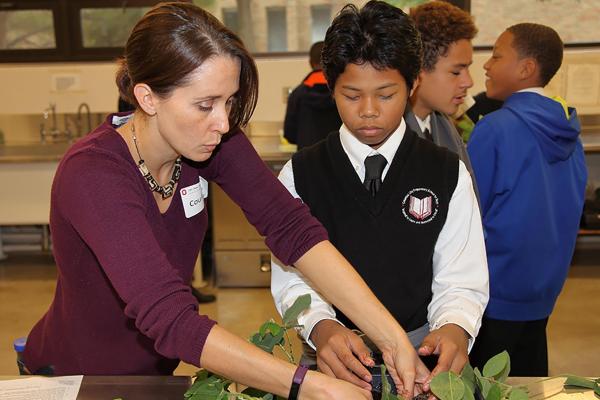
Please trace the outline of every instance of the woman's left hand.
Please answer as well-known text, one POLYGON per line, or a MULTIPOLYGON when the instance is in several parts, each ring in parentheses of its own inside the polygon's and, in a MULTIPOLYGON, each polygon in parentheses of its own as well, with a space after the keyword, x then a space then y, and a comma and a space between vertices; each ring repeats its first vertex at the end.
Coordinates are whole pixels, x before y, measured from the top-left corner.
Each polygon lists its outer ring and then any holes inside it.
POLYGON ((424 386, 428 384, 427 380, 430 376, 430 372, 420 359, 407 337, 404 334, 404 338, 400 339, 399 342, 387 348, 380 348, 382 355, 384 361, 396 386, 398 393, 404 397, 411 399, 412 397, 425 391, 424 386))

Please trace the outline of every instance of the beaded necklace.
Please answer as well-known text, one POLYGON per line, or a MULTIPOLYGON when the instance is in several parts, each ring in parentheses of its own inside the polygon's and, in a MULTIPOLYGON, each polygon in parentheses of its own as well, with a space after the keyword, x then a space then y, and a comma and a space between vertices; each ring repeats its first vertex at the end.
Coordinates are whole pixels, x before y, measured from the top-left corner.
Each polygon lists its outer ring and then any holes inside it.
POLYGON ((174 192, 174 187, 180 178, 181 172, 181 155, 176 160, 171 178, 167 184, 161 187, 150 172, 141 155, 138 146, 134 123, 132 122, 131 127, 132 137, 139 158, 138 165, 138 169, 148 184, 151 190, 160 194, 164 200, 172 196, 174 192))

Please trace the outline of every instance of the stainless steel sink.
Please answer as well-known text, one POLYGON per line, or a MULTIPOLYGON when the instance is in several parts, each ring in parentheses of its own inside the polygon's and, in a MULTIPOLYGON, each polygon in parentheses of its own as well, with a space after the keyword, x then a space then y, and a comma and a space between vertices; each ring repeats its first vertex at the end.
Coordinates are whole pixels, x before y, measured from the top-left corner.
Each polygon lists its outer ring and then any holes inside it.
POLYGON ((58 142, 54 143, 35 143, 31 144, 5 145, 0 145, 0 162, 30 162, 55 161, 60 160, 62 156, 72 144, 68 142, 58 142))

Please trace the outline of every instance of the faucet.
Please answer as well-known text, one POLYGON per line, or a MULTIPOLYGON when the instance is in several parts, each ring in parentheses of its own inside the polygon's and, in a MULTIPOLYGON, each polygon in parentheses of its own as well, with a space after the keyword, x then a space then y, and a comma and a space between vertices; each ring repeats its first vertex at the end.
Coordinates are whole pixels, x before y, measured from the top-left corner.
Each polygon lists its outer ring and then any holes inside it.
POLYGON ((77 115, 77 134, 78 136, 82 136, 82 120, 81 122, 82 116, 82 110, 85 109, 87 122, 87 130, 84 132, 88 133, 90 132, 92 128, 91 121, 91 117, 90 108, 88 104, 84 102, 83 102, 78 106, 77 115))
POLYGON ((69 142, 72 138, 72 134, 70 130, 66 127, 64 131, 60 131, 57 126, 56 107, 56 103, 50 103, 48 108, 43 111, 43 121, 40 126, 40 137, 42 143, 46 143, 46 138, 49 136, 54 140, 61 136, 66 138, 69 142), (51 118, 52 124, 49 130, 46 129, 46 123, 50 117, 51 118))

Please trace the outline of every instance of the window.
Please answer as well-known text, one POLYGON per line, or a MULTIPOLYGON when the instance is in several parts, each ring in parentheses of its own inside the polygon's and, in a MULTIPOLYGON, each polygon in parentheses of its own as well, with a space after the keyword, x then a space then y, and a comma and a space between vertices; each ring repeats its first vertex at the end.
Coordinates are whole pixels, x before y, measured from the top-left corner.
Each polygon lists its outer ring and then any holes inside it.
POLYGON ((324 40, 326 32, 332 20, 331 15, 331 5, 312 5, 311 8, 311 13, 312 27, 311 38, 313 43, 324 40))
POLYGON ((54 33, 54 25, 53 14, 51 10, 37 10, 32 10, 0 11, 0 49, 4 50, 27 49, 51 49, 56 48, 56 41, 54 33))
MULTIPOLYGON (((122 54, 124 44, 133 26, 150 6, 157 4, 160 0, 0 0, 0 62, 113 60, 122 54)), ((306 52, 312 43, 322 40, 332 19, 347 1, 333 0, 298 0, 293 2, 285 0, 180 0, 190 1, 210 12, 241 37, 249 50, 255 54, 274 52, 306 52)), ((597 17, 600 13, 600 1, 596 0, 445 0, 472 12, 480 32, 473 42, 477 46, 491 46, 500 32, 511 24, 527 21, 543 23, 554 27, 568 45, 587 45, 600 42, 597 26, 597 17)), ((385 0, 405 10, 430 0, 385 0)), ((360 7, 368 0, 348 0, 360 7)))
POLYGON ((237 34, 239 34, 239 30, 238 15, 237 9, 233 8, 223 8, 222 11, 222 21, 224 25, 237 34))
POLYGON ((81 26, 81 31, 82 43, 84 48, 105 48, 124 47, 133 27, 136 23, 149 9, 149 7, 132 7, 128 8, 120 7, 119 8, 112 7, 108 8, 80 8, 79 19, 81 26))
POLYGON ((285 8, 281 7, 269 7, 267 10, 268 42, 268 52, 282 52, 287 51, 287 35, 286 12, 285 8))
POLYGON ((133 26, 151 6, 157 4, 159 0, 0 0, 0 60, 4 62, 74 61, 99 60, 111 60, 121 55, 127 38, 133 26))

